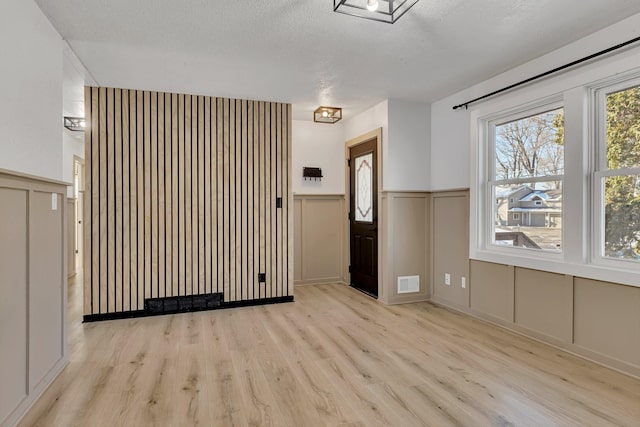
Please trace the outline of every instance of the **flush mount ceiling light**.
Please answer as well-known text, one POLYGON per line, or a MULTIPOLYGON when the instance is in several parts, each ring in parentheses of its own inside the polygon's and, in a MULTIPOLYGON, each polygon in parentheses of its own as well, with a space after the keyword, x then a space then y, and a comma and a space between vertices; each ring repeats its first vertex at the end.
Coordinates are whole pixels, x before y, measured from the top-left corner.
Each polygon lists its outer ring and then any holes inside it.
POLYGON ((72 131, 84 131, 85 129, 85 118, 79 117, 72 117, 64 116, 64 121, 63 123, 64 127, 72 131))
POLYGON ((393 24, 411 8, 419 0, 334 0, 334 12, 346 14, 367 19, 393 24))
POLYGON ((342 109, 337 107, 319 106, 314 112, 314 122, 321 123, 327 123, 332 124, 337 122, 342 119, 342 109))

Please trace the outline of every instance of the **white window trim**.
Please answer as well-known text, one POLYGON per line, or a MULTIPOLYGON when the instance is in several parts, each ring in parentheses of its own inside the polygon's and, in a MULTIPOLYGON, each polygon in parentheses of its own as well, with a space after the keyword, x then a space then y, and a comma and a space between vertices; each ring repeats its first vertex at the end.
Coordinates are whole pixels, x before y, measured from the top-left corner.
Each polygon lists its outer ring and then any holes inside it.
POLYGON ((604 178, 612 176, 640 175, 640 167, 616 169, 608 169, 607 158, 606 113, 606 98, 608 94, 620 91, 640 85, 640 72, 636 71, 629 73, 624 73, 615 77, 602 80, 590 86, 590 91, 592 131, 590 141, 594 158, 594 166, 591 193, 592 200, 591 227, 593 239, 590 246, 590 262, 595 266, 640 274, 640 262, 621 259, 616 259, 604 256, 605 226, 604 202, 602 198, 604 191, 604 178))
POLYGON ((593 120, 595 103, 593 97, 594 90, 611 84, 616 81, 627 81, 635 75, 640 77, 638 62, 640 58, 640 48, 626 55, 616 55, 601 61, 531 85, 473 106, 469 107, 470 133, 470 240, 469 259, 538 270, 639 287, 640 283, 638 270, 625 265, 614 267, 593 263, 594 216, 593 206, 595 158, 593 120), (565 157, 574 159, 572 163, 565 163, 563 210, 567 215, 582 213, 563 223, 564 241, 564 260, 556 257, 545 259, 545 253, 538 253, 536 257, 530 257, 527 249, 500 251, 498 247, 488 251, 483 247, 485 228, 481 227, 487 202, 482 196, 487 188, 485 163, 487 136, 482 122, 500 115, 495 112, 521 111, 545 103, 554 98, 563 101, 565 108, 565 157))
MULTIPOLYGON (((509 255, 518 257, 535 258, 550 260, 563 261, 565 235, 563 226, 562 233, 562 251, 534 249, 521 247, 506 247, 493 243, 493 237, 495 233, 495 223, 494 219, 495 207, 488 201, 496 198, 493 192, 494 185, 524 184, 553 181, 561 181, 564 190, 564 175, 550 176, 543 176, 495 180, 495 143, 494 138, 496 126, 501 124, 564 107, 562 96, 553 96, 501 112, 491 114, 478 119, 479 133, 485 136, 479 145, 481 158, 477 159, 485 166, 477 169, 487 171, 476 178, 484 184, 484 191, 480 191, 478 202, 482 199, 482 210, 480 214, 482 219, 478 241, 480 250, 487 253, 492 253, 499 256, 509 255)), ((514 216, 513 220, 520 220, 514 216)))

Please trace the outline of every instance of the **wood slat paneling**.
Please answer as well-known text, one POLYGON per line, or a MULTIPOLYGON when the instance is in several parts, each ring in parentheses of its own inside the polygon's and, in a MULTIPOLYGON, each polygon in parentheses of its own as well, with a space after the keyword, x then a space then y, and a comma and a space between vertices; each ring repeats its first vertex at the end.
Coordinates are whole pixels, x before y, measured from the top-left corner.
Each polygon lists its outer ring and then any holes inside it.
POLYGON ((86 131, 86 191, 91 194, 86 205, 85 262, 85 315, 143 310, 145 298, 222 292, 225 302, 258 300, 293 295, 291 188, 291 106, 287 104, 106 88, 86 87, 85 102, 88 127, 86 131), (259 282, 259 273, 264 273, 267 281, 259 282), (282 198, 281 208, 277 208, 277 198, 282 198))
POLYGON ((123 311, 131 311, 131 291, 130 287, 131 281, 131 233, 130 180, 130 149, 129 132, 130 128, 129 121, 129 90, 123 90, 121 95, 122 127, 122 233, 122 264, 123 272, 122 281, 123 311))

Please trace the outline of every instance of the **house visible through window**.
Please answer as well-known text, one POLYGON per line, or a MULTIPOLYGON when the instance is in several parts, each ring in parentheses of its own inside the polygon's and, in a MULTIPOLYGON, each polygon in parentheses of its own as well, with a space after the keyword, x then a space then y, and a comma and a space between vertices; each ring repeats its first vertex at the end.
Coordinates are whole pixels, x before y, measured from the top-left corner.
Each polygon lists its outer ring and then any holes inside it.
POLYGON ((640 271, 640 67, 609 75, 605 69, 599 79, 592 81, 583 80, 579 85, 543 98, 534 89, 511 103, 487 104, 472 113, 479 148, 474 151, 475 169, 472 178, 471 242, 470 258, 536 269, 550 268, 557 273, 578 275, 587 278, 637 285, 640 271), (571 117, 565 125, 564 116, 571 117))
POLYGON ((489 129, 494 158, 489 182, 496 202, 488 205, 494 210, 491 216, 493 220, 491 234, 495 245, 554 251, 560 251, 562 247, 562 230, 563 208, 562 186, 564 170, 564 108, 550 108, 546 109, 531 111, 489 122, 489 129))

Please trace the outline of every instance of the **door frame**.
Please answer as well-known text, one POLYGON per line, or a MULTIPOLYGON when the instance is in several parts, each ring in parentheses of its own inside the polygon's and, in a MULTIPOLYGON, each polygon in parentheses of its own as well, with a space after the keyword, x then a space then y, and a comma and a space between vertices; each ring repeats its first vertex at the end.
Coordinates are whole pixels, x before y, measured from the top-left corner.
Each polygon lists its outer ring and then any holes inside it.
POLYGON ((378 242, 378 301, 382 297, 383 293, 382 278, 383 280, 382 271, 383 225, 382 193, 383 179, 382 146, 382 126, 371 131, 349 140, 345 142, 345 159, 344 163, 345 177, 345 190, 343 224, 343 249, 344 256, 343 261, 343 281, 348 285, 351 283, 349 269, 351 252, 350 249, 350 225, 348 217, 350 206, 350 169, 349 165, 350 155, 350 149, 363 143, 376 139, 377 184, 377 194, 376 194, 378 210, 377 214, 378 230, 377 234, 378 242))

